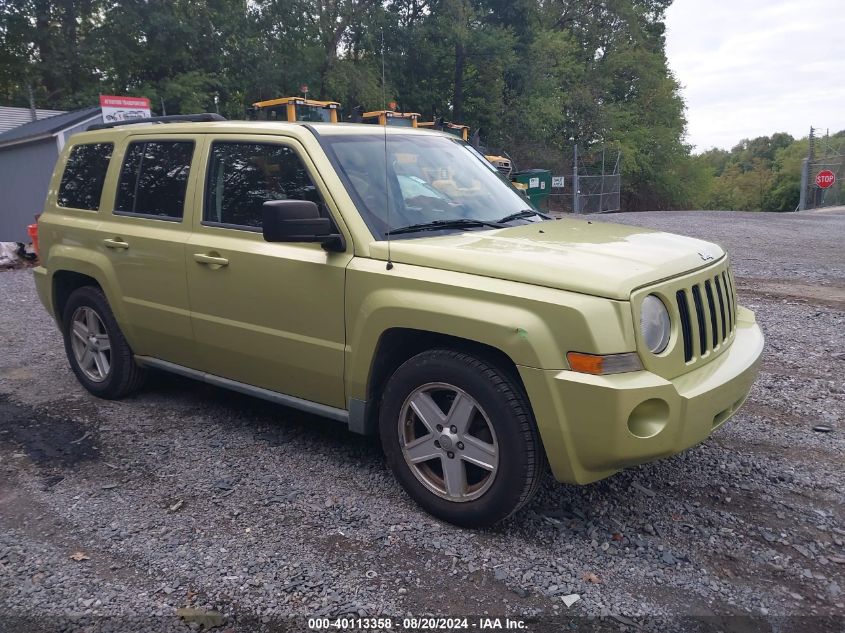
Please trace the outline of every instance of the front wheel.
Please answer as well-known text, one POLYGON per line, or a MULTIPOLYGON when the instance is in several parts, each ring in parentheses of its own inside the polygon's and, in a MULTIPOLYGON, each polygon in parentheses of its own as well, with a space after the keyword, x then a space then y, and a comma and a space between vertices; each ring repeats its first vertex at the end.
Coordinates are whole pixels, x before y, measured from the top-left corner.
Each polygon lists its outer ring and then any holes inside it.
POLYGON ((513 378, 494 364, 462 352, 444 349, 426 351, 410 359, 397 369, 386 385, 380 413, 380 435, 388 463, 402 486, 429 513, 448 522, 465 527, 486 526, 505 518, 526 504, 534 494, 544 471, 545 458, 532 414, 522 390, 513 378))

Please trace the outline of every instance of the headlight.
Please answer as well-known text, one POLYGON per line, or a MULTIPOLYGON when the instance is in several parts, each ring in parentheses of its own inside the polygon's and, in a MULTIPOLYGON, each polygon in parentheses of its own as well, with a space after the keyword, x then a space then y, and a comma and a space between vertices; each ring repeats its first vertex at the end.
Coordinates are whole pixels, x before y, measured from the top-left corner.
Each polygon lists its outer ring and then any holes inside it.
POLYGON ((663 302, 656 295, 648 295, 644 300, 641 307, 640 324, 641 334, 646 345, 652 353, 658 354, 665 350, 669 342, 671 330, 671 324, 668 311, 663 302))

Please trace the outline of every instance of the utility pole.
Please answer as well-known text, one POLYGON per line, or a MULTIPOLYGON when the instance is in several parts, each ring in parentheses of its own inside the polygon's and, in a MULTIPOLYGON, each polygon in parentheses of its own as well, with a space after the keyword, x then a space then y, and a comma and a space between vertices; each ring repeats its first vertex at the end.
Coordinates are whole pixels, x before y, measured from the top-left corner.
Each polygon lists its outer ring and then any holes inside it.
POLYGON ((574 145, 573 174, 572 186, 573 188, 573 214, 580 214, 579 205, 579 191, 578 168, 578 146, 576 142, 574 145))
POLYGON ((811 125, 809 136, 807 164, 807 176, 805 184, 804 182, 805 196, 805 208, 809 207, 813 209, 816 205, 815 194, 814 190, 812 196, 809 195, 811 191, 810 186, 809 171, 812 167, 815 157, 815 130, 811 125))
POLYGON ((805 157, 802 161, 801 180, 800 196, 799 200, 798 211, 804 211, 807 207, 807 195, 809 184, 809 159, 805 157))
POLYGON ((814 158, 815 148, 815 129, 811 125, 809 136, 809 140, 808 159, 812 162, 814 158))
POLYGON ((601 173, 600 190, 599 207, 598 212, 602 214, 605 210, 604 199, 605 167, 605 148, 603 145, 602 152, 602 164, 601 173))
POLYGON ((31 120, 33 122, 37 120, 37 115, 35 103, 34 95, 31 83, 28 82, 27 85, 29 99, 31 120))

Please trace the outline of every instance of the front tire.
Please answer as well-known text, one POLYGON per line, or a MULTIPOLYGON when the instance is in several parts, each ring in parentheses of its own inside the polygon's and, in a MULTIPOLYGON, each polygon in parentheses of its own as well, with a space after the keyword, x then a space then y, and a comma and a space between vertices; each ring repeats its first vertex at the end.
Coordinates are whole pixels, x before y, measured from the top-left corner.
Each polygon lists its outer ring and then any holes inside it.
POLYGON ((133 353, 117 323, 106 298, 100 289, 92 286, 86 286, 73 291, 64 308, 62 319, 63 333, 66 353, 72 369, 83 386, 94 395, 106 399, 119 399, 139 389, 145 379, 146 371, 135 363, 133 353))
POLYGON ((404 489, 429 513, 452 524, 467 527, 487 526, 507 517, 525 505, 535 493, 545 469, 545 457, 530 407, 520 386, 509 374, 490 362, 459 351, 439 349, 418 354, 399 367, 387 383, 382 402, 379 421, 381 441, 389 465, 404 489))

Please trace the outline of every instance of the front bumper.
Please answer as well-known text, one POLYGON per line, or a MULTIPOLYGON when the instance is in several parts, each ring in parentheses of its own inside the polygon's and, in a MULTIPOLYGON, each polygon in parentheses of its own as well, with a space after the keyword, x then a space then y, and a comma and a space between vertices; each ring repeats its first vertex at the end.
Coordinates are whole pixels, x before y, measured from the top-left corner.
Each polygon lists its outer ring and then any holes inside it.
POLYGON ((735 413, 744 402, 757 375, 763 347, 763 336, 752 312, 739 306, 735 339, 728 350, 705 365, 669 381, 648 371, 603 376, 596 376, 567 371, 549 371, 520 366, 519 371, 528 393, 546 452, 556 479, 563 482, 583 484, 605 478, 623 468, 679 453, 701 442, 735 413))

